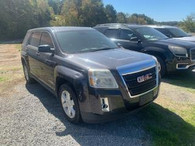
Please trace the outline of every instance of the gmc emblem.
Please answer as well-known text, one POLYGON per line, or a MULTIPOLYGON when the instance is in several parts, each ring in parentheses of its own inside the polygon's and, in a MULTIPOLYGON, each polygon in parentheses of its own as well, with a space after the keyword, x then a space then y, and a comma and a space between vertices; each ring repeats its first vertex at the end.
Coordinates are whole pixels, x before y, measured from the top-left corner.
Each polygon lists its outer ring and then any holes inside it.
POLYGON ((140 83, 141 83, 148 80, 152 78, 152 73, 151 73, 137 77, 137 82, 140 83))

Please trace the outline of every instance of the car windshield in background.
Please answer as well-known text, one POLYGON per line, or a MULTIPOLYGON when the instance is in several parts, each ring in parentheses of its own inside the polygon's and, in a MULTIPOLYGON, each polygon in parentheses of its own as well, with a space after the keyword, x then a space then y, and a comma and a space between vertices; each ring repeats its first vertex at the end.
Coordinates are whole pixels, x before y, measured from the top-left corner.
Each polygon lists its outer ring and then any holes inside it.
POLYGON ((189 35, 187 33, 180 29, 176 28, 168 28, 168 30, 169 30, 171 34, 173 34, 174 37, 188 37, 189 35))
POLYGON ((153 41, 157 40, 161 40, 169 38, 167 37, 163 34, 156 30, 152 28, 146 27, 138 27, 140 28, 136 28, 136 31, 147 40, 153 41))
POLYGON ((81 30, 79 31, 67 31, 57 32, 56 35, 61 48, 63 52, 70 54, 82 52, 86 52, 99 51, 101 50, 114 49, 118 47, 111 41, 102 34, 94 30, 81 30))

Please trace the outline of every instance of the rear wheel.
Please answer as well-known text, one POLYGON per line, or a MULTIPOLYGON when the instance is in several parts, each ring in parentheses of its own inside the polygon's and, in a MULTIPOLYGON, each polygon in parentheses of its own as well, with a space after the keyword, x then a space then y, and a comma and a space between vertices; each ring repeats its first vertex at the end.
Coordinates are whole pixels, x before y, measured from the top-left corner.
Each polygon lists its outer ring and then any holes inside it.
POLYGON ((166 67, 164 62, 162 58, 157 56, 154 56, 157 58, 158 62, 158 67, 160 71, 161 77, 164 77, 166 73, 166 67))
POLYGON ((80 111, 78 103, 78 101, 74 92, 70 87, 65 84, 64 84, 60 87, 59 94, 61 105, 65 114, 65 116, 67 119, 69 121, 73 123, 79 123, 81 118, 80 117, 80 111))
POLYGON ((35 81, 31 76, 30 78, 30 73, 28 68, 27 65, 23 63, 23 67, 24 75, 25 78, 27 83, 30 84, 34 83, 35 81))

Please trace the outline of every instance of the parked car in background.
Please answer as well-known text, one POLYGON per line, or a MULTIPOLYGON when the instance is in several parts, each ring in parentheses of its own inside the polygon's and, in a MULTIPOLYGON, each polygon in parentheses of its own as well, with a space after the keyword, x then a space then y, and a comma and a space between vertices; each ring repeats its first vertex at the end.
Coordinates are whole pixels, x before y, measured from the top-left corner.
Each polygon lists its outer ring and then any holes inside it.
POLYGON ((145 53, 150 54, 154 56, 158 59, 160 71, 162 76, 163 76, 167 73, 169 73, 182 70, 193 70, 194 72, 195 66, 195 43, 179 40, 174 39, 170 39, 166 36, 160 32, 152 28, 145 26, 140 25, 118 24, 101 24, 94 27, 96 29, 104 34, 109 38, 126 49, 132 50, 145 53))
POLYGON ((35 80, 39 82, 56 96, 60 101, 66 117, 71 122, 78 123, 81 119, 86 122, 99 122, 108 121, 119 117, 125 113, 138 109, 152 102, 158 95, 160 81, 159 80, 159 73, 157 65, 157 61, 153 56, 145 54, 118 48, 116 44, 102 34, 92 28, 74 27, 48 27, 29 30, 24 40, 22 47, 21 56, 24 73, 27 83, 31 83, 35 80))
POLYGON ((193 36, 187 33, 181 29, 177 27, 171 26, 164 26, 152 25, 148 25, 148 26, 153 28, 159 31, 165 35, 170 38, 172 38, 188 41, 195 42, 195 36, 193 36))

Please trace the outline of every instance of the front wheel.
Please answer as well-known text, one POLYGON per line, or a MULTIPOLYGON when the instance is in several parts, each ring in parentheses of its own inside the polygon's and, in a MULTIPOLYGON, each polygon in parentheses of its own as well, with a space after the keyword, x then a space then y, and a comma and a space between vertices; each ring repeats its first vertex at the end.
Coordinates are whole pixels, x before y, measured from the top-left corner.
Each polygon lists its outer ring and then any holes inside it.
POLYGON ((63 84, 60 88, 59 93, 61 104, 62 107, 65 114, 65 116, 67 119, 69 121, 73 123, 79 123, 81 118, 80 117, 80 111, 78 103, 78 101, 74 92, 70 87, 65 84, 63 84))

